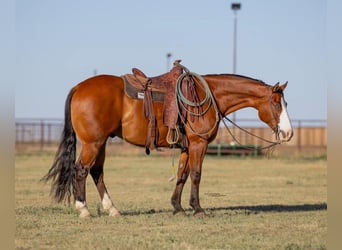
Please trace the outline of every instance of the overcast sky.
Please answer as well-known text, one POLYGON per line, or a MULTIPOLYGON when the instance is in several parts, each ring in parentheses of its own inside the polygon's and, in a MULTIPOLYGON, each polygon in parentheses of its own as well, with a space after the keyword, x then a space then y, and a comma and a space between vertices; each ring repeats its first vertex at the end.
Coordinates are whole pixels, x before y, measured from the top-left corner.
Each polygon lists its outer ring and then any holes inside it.
MULTIPOLYGON (((233 43, 233 13, 230 7, 232 1, 224 0, 175 0, 171 1, 139 0, 127 0, 123 1, 107 0, 94 1, 86 0, 17 0, 15 6, 15 66, 19 73, 15 75, 16 88, 15 93, 15 118, 63 118, 65 98, 70 89, 79 82, 97 73, 120 75, 130 72, 132 67, 138 67, 150 76, 162 74, 167 70, 166 53, 172 53, 171 60, 182 59, 183 64, 192 71, 202 74, 213 73, 232 73, 233 43)), ((327 2, 323 0, 243 0, 238 14, 237 59, 237 73, 262 80, 269 84, 289 82, 285 95, 288 105, 289 114, 292 119, 326 119, 327 113, 327 44, 327 2)), ((237 113, 237 118, 257 118, 256 113, 249 110, 237 113)))

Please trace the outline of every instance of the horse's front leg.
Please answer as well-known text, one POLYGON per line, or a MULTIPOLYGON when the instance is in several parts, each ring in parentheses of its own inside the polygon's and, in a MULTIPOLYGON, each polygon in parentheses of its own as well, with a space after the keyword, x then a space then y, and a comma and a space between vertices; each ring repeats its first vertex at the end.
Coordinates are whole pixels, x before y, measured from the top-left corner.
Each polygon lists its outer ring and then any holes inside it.
POLYGON ((204 210, 201 208, 200 204, 199 193, 199 189, 201 178, 202 163, 207 149, 207 141, 200 139, 197 140, 192 142, 189 146, 189 163, 191 183, 190 204, 190 205, 194 210, 194 215, 196 216, 200 216, 205 214, 204 210))
POLYGON ((179 214, 185 214, 185 212, 181 205, 181 198, 184 185, 189 175, 188 158, 188 152, 189 151, 185 150, 181 152, 181 154, 178 167, 177 180, 176 186, 173 194, 171 198, 171 202, 174 208, 174 212, 173 213, 174 215, 179 214))

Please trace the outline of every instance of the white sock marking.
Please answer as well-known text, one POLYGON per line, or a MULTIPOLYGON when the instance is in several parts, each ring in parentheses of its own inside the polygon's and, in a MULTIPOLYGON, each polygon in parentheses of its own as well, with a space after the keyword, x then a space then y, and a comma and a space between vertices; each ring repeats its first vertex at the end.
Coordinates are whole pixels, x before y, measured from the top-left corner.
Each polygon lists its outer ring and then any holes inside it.
POLYGON ((83 202, 76 200, 75 205, 76 209, 81 209, 85 207, 86 207, 86 202, 83 202))
POLYGON ((104 208, 106 210, 110 209, 113 205, 113 204, 108 194, 106 193, 105 192, 102 200, 103 209, 104 208))

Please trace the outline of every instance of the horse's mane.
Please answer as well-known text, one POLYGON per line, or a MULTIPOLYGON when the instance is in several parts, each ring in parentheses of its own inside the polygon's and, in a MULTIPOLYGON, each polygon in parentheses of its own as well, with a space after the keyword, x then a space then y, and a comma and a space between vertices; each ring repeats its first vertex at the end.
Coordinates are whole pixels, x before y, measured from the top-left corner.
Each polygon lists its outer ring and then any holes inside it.
POLYGON ((261 83, 261 84, 269 86, 269 85, 264 82, 264 81, 250 77, 242 75, 236 74, 231 74, 226 73, 222 74, 208 74, 204 75, 209 77, 212 76, 214 76, 212 77, 219 76, 235 77, 243 78, 249 80, 255 81, 261 83))

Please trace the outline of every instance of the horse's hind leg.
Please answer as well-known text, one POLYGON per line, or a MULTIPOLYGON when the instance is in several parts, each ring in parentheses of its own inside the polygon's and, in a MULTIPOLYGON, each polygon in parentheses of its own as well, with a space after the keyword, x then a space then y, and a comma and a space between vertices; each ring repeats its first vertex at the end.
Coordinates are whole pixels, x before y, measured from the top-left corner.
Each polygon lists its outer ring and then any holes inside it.
POLYGON ((90 166, 87 162, 87 161, 82 160, 82 159, 81 155, 76 163, 76 187, 74 191, 75 202, 75 206, 80 212, 80 216, 81 218, 90 216, 90 213, 87 207, 86 200, 86 180, 90 166))
POLYGON ((103 180, 104 176, 103 168, 105 159, 105 151, 106 143, 104 143, 100 149, 98 156, 95 162, 95 165, 90 169, 90 173, 93 179, 99 193, 102 203, 104 209, 109 211, 109 215, 112 216, 120 215, 120 213, 111 200, 103 180))
POLYGON ((78 159, 76 165, 76 183, 74 193, 76 210, 77 208, 80 212, 80 217, 89 217, 90 213, 87 207, 86 200, 86 179, 88 175, 89 171, 94 164, 99 152, 99 148, 98 144, 94 143, 83 143, 79 158, 78 159))

